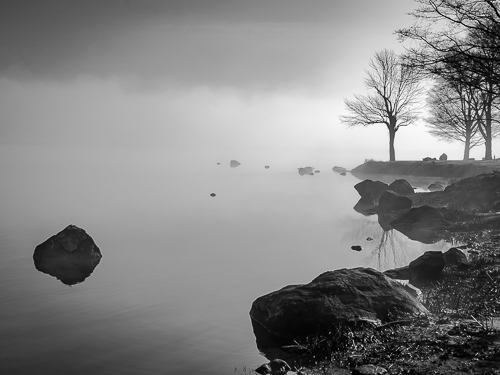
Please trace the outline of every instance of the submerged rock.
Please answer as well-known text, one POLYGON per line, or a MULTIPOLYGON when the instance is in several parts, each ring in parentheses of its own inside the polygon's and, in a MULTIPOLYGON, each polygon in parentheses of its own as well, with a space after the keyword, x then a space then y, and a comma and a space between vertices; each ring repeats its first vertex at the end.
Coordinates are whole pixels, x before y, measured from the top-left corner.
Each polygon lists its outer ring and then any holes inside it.
POLYGON ((95 268, 99 264, 102 254, 92 238, 82 229, 74 225, 69 225, 63 230, 45 241, 35 248, 33 256, 35 267, 38 271, 48 274, 56 278, 65 284, 72 285, 83 282, 87 277, 91 275, 95 268))
POLYGON ((363 248, 359 245, 355 245, 351 246, 351 249, 357 251, 361 251, 362 249, 363 248))
POLYGON ((369 268, 355 268, 324 272, 309 283, 304 285, 289 285, 279 290, 260 297, 253 302, 250 314, 259 346, 259 334, 266 333, 278 339, 292 340, 321 332, 328 332, 334 325, 342 322, 348 324, 361 324, 379 320, 383 322, 390 320, 391 314, 396 312, 421 313, 427 312, 424 306, 416 299, 408 294, 400 283, 392 280, 380 272, 369 268))
POLYGON ((210 195, 211 197, 215 197, 217 195, 215 193, 211 193, 210 195))

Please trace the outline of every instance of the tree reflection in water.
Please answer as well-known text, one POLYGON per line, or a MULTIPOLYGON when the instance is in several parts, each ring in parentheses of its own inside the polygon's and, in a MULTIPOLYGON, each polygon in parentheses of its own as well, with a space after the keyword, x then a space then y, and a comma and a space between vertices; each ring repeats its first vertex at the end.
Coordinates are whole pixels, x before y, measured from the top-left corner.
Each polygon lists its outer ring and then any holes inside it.
POLYGON ((388 230, 384 230, 376 220, 376 216, 372 217, 364 217, 344 219, 340 224, 343 229, 344 234, 341 240, 355 245, 361 245, 363 248, 362 252, 366 257, 363 265, 382 271, 404 266, 425 252, 431 250, 447 250, 451 245, 443 240, 430 245, 411 240, 398 231, 392 229, 388 230))

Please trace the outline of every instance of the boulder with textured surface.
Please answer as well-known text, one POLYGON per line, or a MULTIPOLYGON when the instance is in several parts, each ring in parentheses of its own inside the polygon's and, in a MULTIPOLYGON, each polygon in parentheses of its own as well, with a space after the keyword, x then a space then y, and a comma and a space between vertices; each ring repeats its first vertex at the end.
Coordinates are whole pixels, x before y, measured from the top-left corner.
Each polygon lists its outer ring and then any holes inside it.
POLYGON ((260 297, 253 302, 250 313, 256 336, 258 330, 267 332, 278 338, 291 340, 329 331, 335 324, 344 323, 361 324, 367 321, 389 321, 393 313, 427 313, 425 307, 405 290, 402 284, 387 277, 381 272, 368 268, 355 268, 324 272, 306 285, 289 285, 279 290, 260 297), (260 327, 257 331, 255 325, 260 327))
POLYGON ((102 257, 101 253, 94 241, 84 230, 74 225, 69 225, 63 230, 45 241, 36 247, 33 256, 35 267, 39 271, 50 275, 56 278, 65 284, 72 285, 82 282, 92 273, 102 257))
POLYGON ((445 265, 445 261, 443 253, 440 251, 426 251, 423 255, 409 263, 409 283, 418 288, 429 284, 436 281, 440 278, 445 265))

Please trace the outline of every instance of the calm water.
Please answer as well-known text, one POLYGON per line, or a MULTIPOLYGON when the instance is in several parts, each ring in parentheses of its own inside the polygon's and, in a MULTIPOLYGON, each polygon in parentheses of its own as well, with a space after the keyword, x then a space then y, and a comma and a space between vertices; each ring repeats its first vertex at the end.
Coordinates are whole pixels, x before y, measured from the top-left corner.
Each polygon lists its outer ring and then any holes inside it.
POLYGON ((330 171, 333 165, 313 165, 322 172, 313 176, 300 176, 296 169, 307 165, 280 165, 240 160, 242 166, 229 168, 230 159, 173 156, 159 150, 79 150, 32 147, 2 147, 0 151, 1 194, 0 241, 0 373, 5 374, 225 374, 244 373, 266 361, 257 350, 248 313, 254 298, 290 284, 307 283, 323 271, 347 267, 368 266, 382 270, 403 265, 426 250, 443 248, 446 244, 425 245, 408 240, 398 233, 383 232, 374 219, 361 216, 351 209, 359 198, 352 186, 359 181, 350 175, 343 177, 330 171), (36 246, 71 223, 91 234, 104 257, 91 276, 82 283, 70 287, 34 268, 32 256, 36 246), (349 249, 358 243, 365 248, 359 253, 349 249))

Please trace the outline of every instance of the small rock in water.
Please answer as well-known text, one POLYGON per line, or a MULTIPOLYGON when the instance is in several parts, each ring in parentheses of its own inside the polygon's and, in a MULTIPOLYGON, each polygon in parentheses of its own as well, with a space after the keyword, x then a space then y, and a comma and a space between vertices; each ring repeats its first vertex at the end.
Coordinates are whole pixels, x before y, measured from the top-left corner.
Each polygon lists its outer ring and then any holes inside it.
POLYGON ((263 168, 267 169, 271 168, 267 165, 263 168))
POLYGON ((211 193, 210 195, 211 197, 215 197, 217 195, 215 193, 211 193))
POLYGON ((351 249, 357 251, 361 251, 362 249, 363 248, 359 245, 355 245, 351 246, 351 249))
POLYGON ((308 174, 309 175, 314 175, 314 172, 313 174, 314 168, 312 167, 305 167, 303 168, 298 168, 298 171, 301 176, 308 174))
POLYGON ((320 170, 315 170, 314 173, 320 173, 320 170))
POLYGON ((346 176, 346 172, 343 172, 339 174, 342 176, 346 176))
POLYGON ((365 240, 370 241, 372 241, 374 239, 370 237, 366 237, 368 238, 365 240))
POLYGON ((217 165, 220 165, 222 163, 218 162, 217 165))
POLYGON ((231 160, 230 162, 230 166, 233 168, 238 167, 240 164, 241 166, 241 163, 235 160, 231 160))

